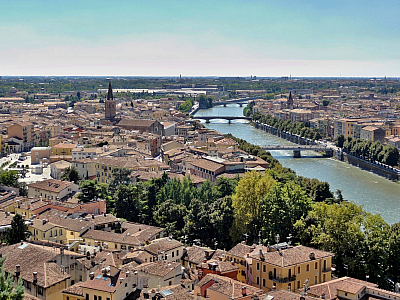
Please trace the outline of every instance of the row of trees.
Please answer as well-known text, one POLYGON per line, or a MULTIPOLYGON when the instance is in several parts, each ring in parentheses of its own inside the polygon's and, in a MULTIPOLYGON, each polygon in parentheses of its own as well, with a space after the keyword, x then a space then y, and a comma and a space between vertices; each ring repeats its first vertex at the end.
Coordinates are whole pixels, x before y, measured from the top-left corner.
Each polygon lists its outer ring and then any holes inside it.
POLYGON ((334 262, 337 267, 337 276, 343 276, 347 275, 364 280, 370 276, 368 280, 377 283, 382 287, 392 290, 394 289, 393 282, 399 282, 400 252, 400 223, 389 225, 378 215, 367 213, 363 208, 352 202, 342 202, 338 204, 329 204, 321 202, 312 204, 312 209, 304 216, 294 224, 296 240, 305 245, 335 253, 334 262), (348 270, 343 266, 348 265, 348 270))
POLYGON ((353 155, 358 156, 371 161, 376 161, 392 166, 396 166, 400 165, 399 157, 400 159, 399 151, 397 148, 389 144, 385 145, 378 141, 355 139, 351 137, 345 139, 343 135, 339 135, 336 139, 336 145, 341 148, 345 151, 353 155))
POLYGON ((300 136, 314 140, 318 140, 322 138, 321 134, 318 129, 310 128, 309 122, 297 122, 289 120, 284 120, 276 118, 269 114, 265 115, 262 115, 258 113, 253 114, 252 109, 254 102, 250 102, 248 106, 244 110, 244 115, 249 117, 252 116, 254 120, 256 120, 262 123, 266 124, 283 131, 290 132, 291 134, 295 134, 300 136))
POLYGON ((185 112, 186 113, 190 111, 194 104, 194 100, 192 98, 188 98, 185 102, 180 105, 178 109, 182 112, 185 112))

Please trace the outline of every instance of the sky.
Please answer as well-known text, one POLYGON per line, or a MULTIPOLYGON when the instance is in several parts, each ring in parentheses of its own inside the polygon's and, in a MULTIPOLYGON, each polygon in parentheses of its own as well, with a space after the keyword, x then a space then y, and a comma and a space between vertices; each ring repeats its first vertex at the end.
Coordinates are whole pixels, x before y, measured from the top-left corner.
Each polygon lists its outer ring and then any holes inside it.
POLYGON ((400 0, 375 1, 363 0, 309 0, 305 1, 293 0, 212 0, 187 1, 183 0, 108 0, 33 0, 0 0, 0 76, 14 75, 151 76, 247 76, 338 77, 400 77, 400 0))

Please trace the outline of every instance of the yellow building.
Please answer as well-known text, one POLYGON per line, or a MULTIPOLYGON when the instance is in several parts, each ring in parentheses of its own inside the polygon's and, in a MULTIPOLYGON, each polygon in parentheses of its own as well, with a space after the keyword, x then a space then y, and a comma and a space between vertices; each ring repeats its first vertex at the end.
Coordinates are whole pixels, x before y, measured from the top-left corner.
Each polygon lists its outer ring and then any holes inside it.
POLYGON ((310 286, 331 280, 332 262, 333 253, 319 250, 303 246, 289 247, 285 249, 281 249, 272 251, 271 247, 260 246, 256 246, 254 250, 249 255, 252 260, 252 285, 267 291, 274 289, 279 290, 281 289, 285 290, 296 291, 303 287, 305 282, 310 286))
POLYGON ((72 149, 73 149, 78 145, 74 143, 70 143, 64 142, 66 143, 60 143, 52 147, 52 161, 62 160, 71 161, 72 159, 72 149))
POLYGON ((248 282, 246 266, 246 260, 247 254, 251 253, 252 250, 254 250, 254 247, 247 245, 243 243, 239 243, 229 251, 227 252, 226 256, 227 260, 232 262, 239 268, 237 276, 237 280, 243 283, 247 283, 248 282))

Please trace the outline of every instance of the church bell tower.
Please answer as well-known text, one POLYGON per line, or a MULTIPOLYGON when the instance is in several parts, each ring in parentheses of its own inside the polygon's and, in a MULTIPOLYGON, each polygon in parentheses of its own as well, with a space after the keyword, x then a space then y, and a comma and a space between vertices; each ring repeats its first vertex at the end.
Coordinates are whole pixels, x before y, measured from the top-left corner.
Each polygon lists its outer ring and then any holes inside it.
POLYGON ((108 92, 106 101, 105 102, 105 118, 108 120, 114 120, 116 115, 116 101, 113 96, 112 85, 111 87, 111 82, 110 80, 109 85, 108 92))

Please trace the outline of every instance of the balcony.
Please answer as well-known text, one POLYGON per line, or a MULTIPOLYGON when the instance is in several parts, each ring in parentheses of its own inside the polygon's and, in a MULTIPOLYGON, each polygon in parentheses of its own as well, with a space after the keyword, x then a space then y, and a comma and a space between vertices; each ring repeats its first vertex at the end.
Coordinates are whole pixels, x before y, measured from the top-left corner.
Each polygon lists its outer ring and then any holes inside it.
POLYGON ((332 268, 323 268, 322 271, 324 273, 328 272, 332 272, 332 268))
POLYGON ((286 283, 291 282, 296 280, 296 275, 294 275, 290 277, 275 277, 271 274, 269 274, 269 279, 273 281, 273 282, 280 283, 286 283))

